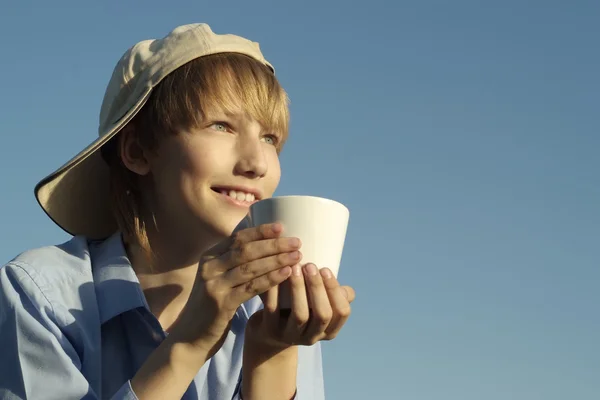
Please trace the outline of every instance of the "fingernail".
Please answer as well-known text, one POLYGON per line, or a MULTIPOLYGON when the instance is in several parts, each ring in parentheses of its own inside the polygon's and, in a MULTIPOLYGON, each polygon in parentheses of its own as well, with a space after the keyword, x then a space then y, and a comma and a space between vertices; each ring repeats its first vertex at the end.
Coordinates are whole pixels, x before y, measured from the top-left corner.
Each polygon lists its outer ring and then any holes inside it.
POLYGON ((297 264, 292 267, 292 272, 294 276, 300 276, 302 271, 301 272, 301 268, 300 264, 297 264))
POLYGON ((289 256, 292 261, 293 260, 298 260, 300 257, 300 253, 297 251, 293 251, 295 252, 289 253, 289 256))
POLYGON ((321 268, 322 277, 323 275, 324 279, 331 279, 333 276, 332 272, 327 268, 323 268, 322 270, 321 268))
POLYGON ((278 233, 282 232, 283 228, 281 224, 279 223, 273 223, 271 229, 272 229, 274 233, 278 233))
POLYGON ((288 266, 285 267, 280 269, 279 272, 282 276, 289 276, 290 272, 291 272, 291 268, 288 266))
POLYGON ((310 263, 304 266, 304 270, 307 275, 309 276, 313 276, 317 274, 317 270, 315 265, 310 263))
POLYGON ((300 245, 300 240, 297 238, 289 238, 288 241, 289 245, 294 248, 298 248, 300 245))

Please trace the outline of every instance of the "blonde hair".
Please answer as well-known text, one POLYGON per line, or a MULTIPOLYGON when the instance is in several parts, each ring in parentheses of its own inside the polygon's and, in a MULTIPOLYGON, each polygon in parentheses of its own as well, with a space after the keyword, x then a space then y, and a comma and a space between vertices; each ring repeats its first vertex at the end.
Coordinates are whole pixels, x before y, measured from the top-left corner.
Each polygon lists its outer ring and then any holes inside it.
MULTIPOLYGON (((155 87, 148 101, 135 117, 124 129, 131 129, 142 147, 150 151, 155 150, 161 138, 201 126, 216 109, 231 112, 241 109, 255 119, 266 129, 278 135, 280 139, 278 146, 279 152, 288 135, 289 119, 288 97, 271 70, 265 65, 245 55, 234 53, 221 53, 196 59, 179 68, 170 74, 155 87)), ((139 176, 128 169, 123 163, 120 156, 118 135, 102 148, 103 155, 110 167, 110 188, 113 213, 119 228, 125 237, 140 246, 148 255, 152 255, 147 229, 149 215, 151 211, 144 208, 139 183, 139 176)))

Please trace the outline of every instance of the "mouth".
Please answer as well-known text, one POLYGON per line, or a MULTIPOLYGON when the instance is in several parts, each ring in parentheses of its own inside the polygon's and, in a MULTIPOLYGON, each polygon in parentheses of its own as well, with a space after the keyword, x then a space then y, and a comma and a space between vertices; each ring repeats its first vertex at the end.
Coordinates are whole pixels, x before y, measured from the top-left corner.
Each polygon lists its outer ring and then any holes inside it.
POLYGON ((219 194, 223 197, 228 201, 238 206, 248 207, 261 199, 261 195, 257 190, 249 188, 237 187, 210 187, 213 191, 219 194))

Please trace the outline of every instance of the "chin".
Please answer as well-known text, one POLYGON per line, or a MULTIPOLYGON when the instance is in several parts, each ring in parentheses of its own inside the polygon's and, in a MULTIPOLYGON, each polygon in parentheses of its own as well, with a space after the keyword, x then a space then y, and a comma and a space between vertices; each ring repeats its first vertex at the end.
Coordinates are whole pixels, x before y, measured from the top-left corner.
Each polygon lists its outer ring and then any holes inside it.
POLYGON ((227 216, 217 216, 216 220, 211 224, 214 232, 218 236, 223 239, 229 237, 240 224, 245 217, 245 214, 235 217, 231 215, 227 216))

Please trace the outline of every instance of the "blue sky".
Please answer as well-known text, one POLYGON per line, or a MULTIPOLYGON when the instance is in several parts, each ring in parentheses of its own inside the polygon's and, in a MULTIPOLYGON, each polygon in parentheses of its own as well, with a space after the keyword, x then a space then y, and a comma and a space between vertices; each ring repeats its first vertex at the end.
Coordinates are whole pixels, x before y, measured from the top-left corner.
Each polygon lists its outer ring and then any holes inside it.
POLYGON ((354 286, 358 294, 352 318, 338 338, 324 347, 327 395, 330 399, 493 400, 578 400, 598 398, 600 391, 600 267, 600 132, 598 123, 600 3, 593 1, 333 1, 313 2, 239 1, 217 2, 193 1, 3 1, 0 16, 0 135, 1 203, 0 258, 6 261, 27 248, 62 242, 69 238, 46 218, 33 198, 33 185, 94 139, 103 92, 115 62, 127 48, 139 40, 162 36, 177 25, 207 21, 216 32, 240 34, 258 42, 292 99, 291 137, 282 155, 283 179, 277 194, 309 194, 333 198, 347 204, 352 213, 339 280, 354 286))

